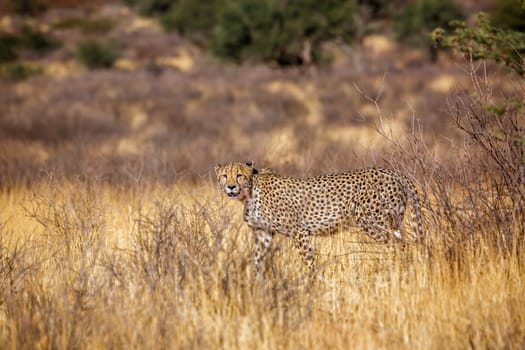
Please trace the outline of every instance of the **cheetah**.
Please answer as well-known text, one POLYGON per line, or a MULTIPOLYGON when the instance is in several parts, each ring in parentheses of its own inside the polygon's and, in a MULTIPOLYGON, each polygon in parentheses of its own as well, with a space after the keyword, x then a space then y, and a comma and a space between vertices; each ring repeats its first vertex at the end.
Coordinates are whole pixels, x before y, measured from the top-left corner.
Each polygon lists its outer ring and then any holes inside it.
POLYGON ((311 241, 311 235, 332 234, 342 227, 356 224, 366 234, 378 241, 385 242, 393 238, 404 241, 405 236, 402 232, 403 216, 409 202, 413 208, 410 219, 411 238, 417 240, 423 236, 421 220, 421 211, 416 188, 411 180, 397 171, 381 168, 364 168, 343 173, 304 178, 284 177, 269 169, 256 170, 253 162, 240 163, 218 164, 214 168, 220 190, 233 199, 237 199, 244 204, 243 219, 254 232, 255 244, 254 264, 257 274, 262 274, 262 260, 269 250, 275 233, 293 238, 296 246, 308 267, 312 268, 315 256, 311 241))

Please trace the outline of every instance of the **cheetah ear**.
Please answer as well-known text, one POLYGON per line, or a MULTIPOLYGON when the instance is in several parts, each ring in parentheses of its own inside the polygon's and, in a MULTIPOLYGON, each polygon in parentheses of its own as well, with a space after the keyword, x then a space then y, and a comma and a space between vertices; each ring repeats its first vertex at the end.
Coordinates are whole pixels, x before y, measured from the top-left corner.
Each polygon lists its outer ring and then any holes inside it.
POLYGON ((252 168, 251 174, 253 175, 258 173, 258 171, 259 170, 255 169, 254 165, 254 161, 247 161, 249 162, 245 162, 245 166, 246 165, 252 168))
POLYGON ((214 170, 217 175, 218 171, 222 166, 222 165, 218 163, 214 166, 214 170))

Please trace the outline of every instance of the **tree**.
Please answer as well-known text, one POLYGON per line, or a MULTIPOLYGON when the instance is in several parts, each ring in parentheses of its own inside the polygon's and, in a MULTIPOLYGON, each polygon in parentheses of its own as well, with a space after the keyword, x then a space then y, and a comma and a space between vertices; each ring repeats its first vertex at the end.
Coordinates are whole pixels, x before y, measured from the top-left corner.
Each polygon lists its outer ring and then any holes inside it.
POLYGON ((459 21, 453 22, 454 30, 452 34, 447 34, 446 30, 442 28, 435 29, 432 34, 434 42, 438 45, 448 47, 452 47, 458 51, 467 54, 474 60, 480 60, 484 59, 491 60, 504 65, 520 76, 525 77, 525 70, 523 57, 525 53, 525 32, 499 28, 492 25, 488 16, 484 13, 479 13, 476 19, 477 27, 468 27, 465 22, 459 21))
MULTIPOLYGON (((503 213, 502 227, 507 223, 511 223, 506 231, 511 235, 502 234, 511 239, 517 238, 519 248, 525 241, 525 228, 523 224, 525 216, 525 148, 525 136, 523 125, 525 109, 523 84, 519 81, 515 90, 508 96, 502 97, 500 93, 495 94, 487 79, 481 80, 474 70, 471 75, 475 87, 474 92, 459 92, 456 102, 451 109, 455 125, 467 135, 487 157, 487 164, 494 164, 494 172, 491 181, 501 200, 496 201, 497 208, 503 213)), ((442 28, 438 28, 433 31, 433 38, 437 45, 449 47, 467 55, 473 60, 491 60, 505 66, 520 77, 525 78, 523 55, 525 51, 525 32, 493 26, 486 14, 480 13, 476 17, 477 26, 469 27, 465 22, 457 21, 452 24, 454 28, 452 35, 442 28)))
POLYGON ((517 31, 525 31, 525 1, 520 2, 517 0, 501 0, 496 2, 495 6, 491 9, 490 14, 490 21, 493 26, 505 29, 517 31))
POLYGON ((344 42, 350 42, 356 33, 353 18, 356 6, 354 0, 327 0, 323 1, 309 0, 292 0, 285 2, 277 0, 240 0, 225 3, 211 39, 211 51, 219 56, 236 61, 250 60, 271 61, 276 62, 280 65, 295 65, 323 61, 322 44, 328 40, 340 40, 344 42))
POLYGON ((450 22, 454 20, 460 20, 464 18, 463 12, 460 6, 455 3, 451 0, 422 0, 413 3, 405 7, 403 11, 395 17, 393 24, 394 31, 398 40, 402 41, 414 46, 427 46, 429 50, 430 58, 434 62, 437 58, 437 47, 433 45, 430 34, 433 29, 437 27, 445 28, 445 30, 450 29, 450 22))

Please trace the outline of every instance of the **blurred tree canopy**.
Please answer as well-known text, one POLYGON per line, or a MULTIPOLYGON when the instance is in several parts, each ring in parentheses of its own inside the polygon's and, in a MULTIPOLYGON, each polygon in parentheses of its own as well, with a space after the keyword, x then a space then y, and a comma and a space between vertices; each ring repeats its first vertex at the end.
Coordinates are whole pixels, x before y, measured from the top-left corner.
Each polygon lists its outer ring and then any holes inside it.
POLYGON ((503 65, 522 77, 525 77, 525 0, 503 0, 495 3, 489 14, 481 12, 476 15, 476 26, 469 26, 465 21, 452 21, 448 28, 436 28, 431 35, 436 45, 453 48, 460 52, 468 55, 474 60, 491 60, 503 65))
POLYGON ((0 30, 0 63, 5 62, 14 61, 20 57, 21 52, 28 54, 45 54, 55 49, 59 48, 62 44, 59 40, 52 36, 30 26, 24 25, 16 31, 12 33, 5 33, 0 30))
POLYGON ((495 3, 494 7, 490 10, 490 21, 493 26, 505 29, 524 32, 525 30, 525 1, 513 0, 500 0, 495 3))
POLYGON ((393 29, 397 39, 414 46, 425 46, 429 48, 430 59, 434 61, 437 59, 437 50, 436 46, 432 44, 430 32, 436 27, 440 27, 446 30, 451 28, 449 23, 453 20, 461 20, 465 18, 462 8, 452 0, 422 0, 413 2, 408 5, 399 13, 395 17, 393 23, 393 29))
POLYGON ((111 68, 117 59, 119 54, 115 44, 107 42, 103 42, 92 39, 84 40, 78 44, 77 55, 78 60, 90 69, 111 68))
POLYGON ((426 44, 431 48, 430 31, 437 26, 446 26, 450 20, 464 18, 461 7, 451 0, 423 0, 419 1, 403 0, 326 0, 322 1, 310 0, 234 0, 211 0, 203 2, 188 0, 125 0, 129 5, 135 7, 142 15, 158 17, 166 30, 175 30, 199 44, 206 47, 215 55, 235 62, 250 61, 276 62, 280 65, 295 65, 323 62, 330 58, 323 50, 324 43, 329 41, 350 44, 373 30, 372 21, 393 19, 393 28, 399 40, 411 43, 426 44))
POLYGON ((375 19, 386 19, 390 18, 397 13, 400 12, 403 7, 409 4, 410 0, 357 0, 357 4, 361 10, 360 13, 366 13, 370 18, 375 19))
MULTIPOLYGON (((431 59, 436 59, 438 46, 432 44, 430 31, 439 26, 444 32, 456 30, 455 39, 458 45, 460 38, 481 43, 482 37, 490 41, 485 44, 485 51, 477 50, 475 57, 489 57, 490 50, 498 52, 492 58, 509 65, 513 62, 519 65, 522 52, 520 33, 525 32, 525 6, 523 0, 493 0, 487 21, 479 23, 477 32, 472 31, 461 22, 466 19, 458 0, 246 0, 211 0, 205 1, 183 0, 122 0, 143 15, 157 18, 166 30, 177 32, 219 57, 236 62, 253 61, 273 62, 282 65, 318 64, 330 60, 329 53, 325 50, 327 42, 350 45, 360 41, 365 36, 374 32, 393 33, 399 41, 412 45, 428 47, 431 59), (511 52, 502 54, 505 46, 511 52)), ((13 34, 0 33, 0 61, 14 61, 22 49, 31 46, 31 50, 45 52, 59 45, 36 32, 27 31, 13 34)), ((87 2, 79 0, 7 0, 0 5, 0 9, 7 9, 14 13, 33 16, 46 9, 56 7, 87 6, 87 2)), ((99 4, 110 0, 92 0, 88 5, 99 4)))
POLYGON ((0 0, 0 14, 4 12, 13 13, 32 16, 40 14, 51 8, 72 8, 77 7, 77 8, 89 6, 96 6, 105 2, 109 2, 112 0, 92 0, 88 1, 82 0, 0 0))
POLYGON ((274 0, 243 0, 225 4, 212 34, 210 45, 212 52, 221 57, 232 59, 236 61, 253 60, 274 61, 281 65, 294 65, 314 62, 318 63, 323 60, 322 43, 328 40, 339 40, 343 42, 350 42, 355 34, 355 27, 353 17, 355 10, 355 1, 333 0, 318 1, 314 0, 292 0, 285 2, 274 0))
MULTIPOLYGON (((317 63, 324 59, 322 43, 329 40, 338 40, 344 42, 350 42, 356 34, 354 20, 357 4, 357 0, 291 0, 287 1, 273 0, 210 0, 202 3, 190 0, 127 0, 128 4, 135 6, 142 15, 157 16, 167 30, 176 30, 199 44, 206 46, 217 56, 238 62, 247 60, 276 62, 280 65, 294 65, 312 62, 317 63)), ((378 0, 361 1, 363 3, 370 3, 374 10, 379 12, 386 7, 386 1, 378 0)))

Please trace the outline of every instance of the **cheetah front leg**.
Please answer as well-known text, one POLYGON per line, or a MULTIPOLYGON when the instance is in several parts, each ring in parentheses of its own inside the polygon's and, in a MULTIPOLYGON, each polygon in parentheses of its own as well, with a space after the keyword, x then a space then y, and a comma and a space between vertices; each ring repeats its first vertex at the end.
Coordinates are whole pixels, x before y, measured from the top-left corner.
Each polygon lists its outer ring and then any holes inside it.
POLYGON ((273 234, 263 229, 254 229, 255 245, 254 264, 256 272, 258 277, 262 277, 264 273, 263 259, 266 255, 270 249, 273 238, 273 234))
POLYGON ((306 231, 302 231, 294 236, 294 241, 295 245, 302 257, 304 262, 309 270, 311 271, 313 268, 315 258, 313 248, 311 241, 311 237, 310 232, 306 231))

